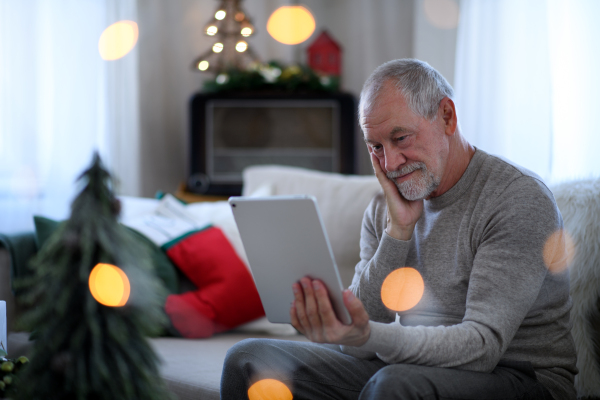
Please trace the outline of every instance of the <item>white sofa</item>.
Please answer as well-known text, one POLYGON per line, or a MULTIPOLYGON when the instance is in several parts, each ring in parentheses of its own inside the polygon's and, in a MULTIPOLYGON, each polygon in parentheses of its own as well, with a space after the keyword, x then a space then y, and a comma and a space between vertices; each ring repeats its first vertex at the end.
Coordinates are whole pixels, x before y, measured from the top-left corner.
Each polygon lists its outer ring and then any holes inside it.
MULTIPOLYGON (((600 179, 562 184, 552 188, 565 221, 565 227, 575 242, 577 249, 571 269, 572 284, 574 335, 578 351, 578 365, 580 372, 575 381, 579 396, 600 397, 600 368, 598 350, 594 344, 594 338, 600 338, 599 300, 600 296, 600 179)), ((345 286, 350 283, 359 254, 360 227, 363 213, 370 200, 381 189, 373 176, 343 176, 278 166, 251 167, 244 173, 244 194, 282 195, 293 194, 307 194, 316 196, 345 286)), ((222 363, 228 349, 240 340, 250 337, 267 337, 291 340, 305 340, 302 336, 294 334, 288 327, 269 323, 263 319, 241 327, 231 332, 216 335, 208 339, 187 339, 168 337, 150 339, 162 360, 161 373, 171 390, 181 399, 218 399, 222 363)), ((238 252, 244 253, 226 203, 194 204, 195 211, 211 215, 214 224, 221 227, 238 252)), ((13 323, 16 311, 9 283, 10 260, 7 251, 0 247, 0 299, 6 300, 9 314, 9 330, 13 323)), ((9 336, 9 355, 16 356, 27 353, 27 334, 12 332, 9 336)), ((151 207, 152 200, 138 200, 124 201, 123 213, 139 212, 144 203, 151 207)))

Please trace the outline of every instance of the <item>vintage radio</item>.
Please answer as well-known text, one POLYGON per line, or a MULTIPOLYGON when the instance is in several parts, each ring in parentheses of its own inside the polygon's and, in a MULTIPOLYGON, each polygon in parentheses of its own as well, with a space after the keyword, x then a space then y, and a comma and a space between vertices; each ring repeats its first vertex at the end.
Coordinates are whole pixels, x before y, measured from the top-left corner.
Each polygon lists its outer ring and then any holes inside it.
POLYGON ((193 96, 190 102, 190 143, 191 169, 186 190, 196 193, 220 195, 241 195, 242 172, 247 166, 276 164, 299 167, 328 172, 355 173, 355 159, 356 103, 352 95, 344 94, 315 95, 234 95, 200 93, 193 96))

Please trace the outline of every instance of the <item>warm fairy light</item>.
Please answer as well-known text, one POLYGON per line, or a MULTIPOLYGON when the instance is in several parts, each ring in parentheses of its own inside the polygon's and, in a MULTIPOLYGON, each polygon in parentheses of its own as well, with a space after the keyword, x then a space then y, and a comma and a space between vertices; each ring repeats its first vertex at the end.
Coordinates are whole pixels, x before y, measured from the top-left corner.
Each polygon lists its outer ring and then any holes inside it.
POLYGON ((209 62, 204 60, 198 64, 198 69, 201 71, 206 71, 209 67, 209 62))
POLYGON ((113 307, 120 307, 126 304, 130 294, 130 285, 129 280, 124 272, 116 266, 110 264, 100 263, 93 268, 90 274, 88 283, 92 295, 96 301, 106 306, 113 307))
POLYGON ((245 37, 250 37, 248 36, 252 35, 252 29, 248 27, 245 27, 241 29, 241 35, 245 37))
POLYGON ((293 45, 301 43, 308 39, 314 31, 316 26, 314 17, 305 7, 299 6, 282 6, 272 13, 267 23, 267 30, 274 39, 284 44, 293 45))
POLYGON ((404 267, 393 271, 385 278, 381 290, 381 299, 385 306, 391 310, 399 312, 409 310, 419 303, 424 293, 424 282, 422 276, 416 269, 409 267, 404 267))
POLYGON ((249 400, 292 400, 293 396, 289 388, 283 383, 274 379, 263 379, 253 384, 248 391, 248 396, 249 400))
POLYGON ((138 26, 136 22, 124 20, 115 23, 106 28, 101 35, 98 43, 98 47, 100 55, 104 60, 116 60, 122 58, 132 50, 136 44, 139 36, 138 26))
POLYGON ((239 41, 236 45, 235 49, 239 52, 243 52, 247 50, 248 46, 248 44, 244 41, 239 41))
POLYGON ((239 11, 235 14, 234 19, 238 22, 244 21, 245 15, 243 12, 239 11))
POLYGON ((228 82, 229 80, 229 78, 227 74, 219 74, 216 78, 216 83, 219 84, 224 84, 228 82))
POLYGON ((218 30, 217 26, 213 25, 210 25, 206 30, 206 34, 210 36, 214 36, 218 31, 218 30))
POLYGON ((575 255, 576 248, 575 243, 571 236, 564 229, 560 229, 555 232, 547 239, 543 249, 543 259, 546 266, 551 273, 560 273, 566 270, 571 265, 575 255))
POLYGON ((219 42, 217 43, 215 43, 212 48, 213 52, 218 53, 220 53, 223 49, 223 44, 219 42))
POLYGON ((424 0, 423 5, 426 18, 434 27, 441 29, 453 29, 457 28, 459 20, 459 6, 455 0, 424 0))
POLYGON ((224 10, 218 10, 215 14, 215 18, 218 20, 222 20, 224 19, 226 15, 226 11, 224 10))

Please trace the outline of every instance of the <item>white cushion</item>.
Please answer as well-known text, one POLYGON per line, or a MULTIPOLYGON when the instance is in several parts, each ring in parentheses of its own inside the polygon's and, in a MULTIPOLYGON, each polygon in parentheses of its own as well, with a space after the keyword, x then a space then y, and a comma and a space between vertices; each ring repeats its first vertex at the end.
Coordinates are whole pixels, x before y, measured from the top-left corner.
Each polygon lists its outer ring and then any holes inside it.
POLYGON ((340 273, 344 286, 350 285, 354 272, 354 268, 360 259, 360 234, 363 215, 366 208, 373 197, 381 188, 375 176, 344 175, 335 173, 327 173, 286 166, 254 166, 246 169, 243 174, 244 181, 243 194, 247 195, 254 192, 263 185, 268 185, 271 189, 273 195, 293 195, 302 194, 314 196, 317 200, 340 273))

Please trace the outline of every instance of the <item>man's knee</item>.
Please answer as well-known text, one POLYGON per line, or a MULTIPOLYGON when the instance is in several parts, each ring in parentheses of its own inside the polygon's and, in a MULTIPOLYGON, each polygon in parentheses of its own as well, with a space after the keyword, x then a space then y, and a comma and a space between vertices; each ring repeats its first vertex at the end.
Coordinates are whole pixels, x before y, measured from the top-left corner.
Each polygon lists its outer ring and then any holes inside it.
POLYGON ((432 381, 427 375, 423 373, 422 367, 406 364, 392 364, 381 369, 371 377, 361 393, 360 400, 380 399, 384 398, 413 399, 422 399, 435 398, 435 387, 432 381))
POLYGON ((255 357, 254 355, 264 353, 264 348, 268 346, 268 340, 262 339, 252 339, 245 339, 232 346, 228 351, 225 358, 223 366, 223 371, 228 371, 244 369, 248 364, 253 362, 255 357))

